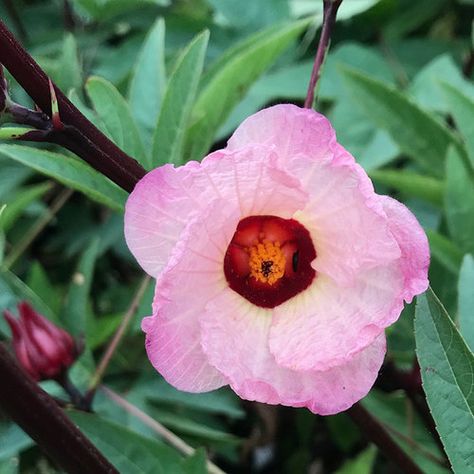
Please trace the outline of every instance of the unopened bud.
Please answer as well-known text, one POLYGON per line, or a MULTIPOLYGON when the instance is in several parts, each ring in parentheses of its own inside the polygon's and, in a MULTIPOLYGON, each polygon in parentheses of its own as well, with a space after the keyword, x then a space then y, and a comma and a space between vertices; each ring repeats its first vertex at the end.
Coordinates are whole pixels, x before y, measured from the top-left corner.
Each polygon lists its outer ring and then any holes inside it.
POLYGON ((80 353, 80 349, 70 334, 58 327, 35 311, 26 301, 18 304, 19 319, 14 318, 8 310, 4 311, 4 316, 11 329, 13 341, 13 346, 17 359, 26 371, 36 380, 57 379, 74 363, 80 353))

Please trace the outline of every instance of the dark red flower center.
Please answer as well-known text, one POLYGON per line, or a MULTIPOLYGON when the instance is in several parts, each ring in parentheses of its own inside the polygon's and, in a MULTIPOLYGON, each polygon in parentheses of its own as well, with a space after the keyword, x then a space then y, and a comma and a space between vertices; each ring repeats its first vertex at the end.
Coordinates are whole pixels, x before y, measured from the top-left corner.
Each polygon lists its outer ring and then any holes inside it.
POLYGON ((311 263, 316 257, 316 252, 309 233, 304 226, 294 219, 283 219, 279 217, 265 215, 263 216, 251 216, 241 220, 227 249, 224 261, 224 273, 231 289, 235 291, 257 306, 268 308, 272 308, 286 301, 305 289, 310 285, 316 274, 315 270, 311 267, 311 263))

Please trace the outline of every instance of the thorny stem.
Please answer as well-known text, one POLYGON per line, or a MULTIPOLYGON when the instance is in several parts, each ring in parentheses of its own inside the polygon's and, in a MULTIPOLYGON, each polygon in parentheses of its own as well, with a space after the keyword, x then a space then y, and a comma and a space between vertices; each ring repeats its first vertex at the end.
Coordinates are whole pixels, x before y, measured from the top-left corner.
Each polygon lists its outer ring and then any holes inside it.
POLYGON ((90 406, 96 391, 109 364, 118 346, 126 332, 127 329, 132 318, 136 312, 151 279, 148 275, 143 280, 138 289, 115 334, 108 346, 92 378, 89 390, 85 396, 85 398, 90 406))
MULTIPOLYGON (((128 192, 132 191, 136 183, 147 173, 136 161, 121 150, 90 122, 80 112, 66 97, 59 89, 55 87, 61 120, 64 125, 62 129, 58 130, 52 127, 44 132, 28 132, 24 138, 33 141, 49 141, 68 149, 90 164, 94 168, 109 178, 128 192)), ((50 82, 45 73, 19 43, 1 20, 0 22, 0 63, 4 65, 12 75, 39 107, 48 117, 52 117, 51 104, 50 82)))
POLYGON ((43 230, 54 217, 57 213, 64 205, 73 193, 73 189, 64 189, 55 199, 51 205, 51 207, 44 212, 36 221, 29 230, 11 251, 5 261, 3 267, 5 269, 11 268, 19 257, 20 257, 25 250, 43 230))
POLYGON ((0 405, 3 411, 28 434, 60 468, 69 474, 95 473, 100 474, 118 474, 117 470, 109 463, 97 449, 70 420, 52 398, 20 367, 4 345, 0 343, 0 379, 2 383, 0 394, 0 405))
MULTIPOLYGON (((152 418, 147 414, 129 402, 124 398, 109 388, 104 386, 99 387, 103 393, 114 402, 154 431, 171 445, 184 454, 190 456, 196 451, 181 439, 161 424, 152 418)), ((212 474, 226 474, 220 468, 210 461, 208 459, 207 464, 208 473, 212 474)))
POLYGON ((414 462, 399 446, 388 433, 384 427, 358 402, 345 412, 350 416, 352 420, 359 428, 362 434, 366 436, 369 440, 379 447, 382 453, 396 465, 406 474, 423 474, 422 470, 417 466, 414 462))
POLYGON ((335 22, 338 9, 342 2, 342 0, 323 0, 323 22, 318 46, 311 75, 306 98, 304 104, 304 108, 312 108, 314 100, 314 92, 321 73, 321 68, 328 50, 332 31, 335 22))

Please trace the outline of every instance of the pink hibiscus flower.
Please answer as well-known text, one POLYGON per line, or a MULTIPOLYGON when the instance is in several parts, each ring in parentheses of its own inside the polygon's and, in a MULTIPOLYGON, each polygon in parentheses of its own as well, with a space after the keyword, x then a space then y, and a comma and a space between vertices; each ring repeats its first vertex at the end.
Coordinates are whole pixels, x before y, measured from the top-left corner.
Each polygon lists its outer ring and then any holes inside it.
POLYGON ((308 408, 315 413, 332 414, 346 409, 367 394, 376 379, 386 351, 384 329, 398 319, 404 303, 426 289, 429 252, 426 236, 411 211, 395 200, 375 194, 370 180, 354 159, 337 141, 329 120, 314 111, 290 105, 278 105, 259 112, 245 120, 230 139, 226 148, 209 154, 201 163, 191 162, 177 168, 167 164, 150 172, 139 182, 126 204, 125 233, 128 245, 141 266, 157 280, 152 316, 143 320, 148 358, 169 383, 181 390, 202 393, 228 384, 243 399, 308 408))

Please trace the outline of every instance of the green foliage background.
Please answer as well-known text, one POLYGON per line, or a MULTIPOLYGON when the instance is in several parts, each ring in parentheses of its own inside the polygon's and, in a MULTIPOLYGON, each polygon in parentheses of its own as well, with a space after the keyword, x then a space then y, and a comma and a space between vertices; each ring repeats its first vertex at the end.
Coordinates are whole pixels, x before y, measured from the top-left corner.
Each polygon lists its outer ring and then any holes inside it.
MULTIPOLYGON (((405 309, 399 322, 389 330, 388 359, 400 369, 410 369, 418 352, 426 395, 454 472, 474 473, 474 258, 474 103, 472 26, 474 3, 470 0, 344 0, 319 88, 318 110, 330 117, 339 140, 369 173, 378 191, 399 198, 414 212, 429 235, 432 257, 430 276, 432 290, 405 309)), ((73 16, 64 12, 65 2, 57 0, 23 0, 0 3, 0 15, 52 78, 91 121, 148 170, 169 161, 178 165, 190 159, 200 159, 212 148, 218 148, 245 117, 264 106, 279 102, 303 103, 310 74, 316 33, 321 22, 322 1, 314 0, 78 0, 69 2, 73 16)), ((14 310, 18 300, 27 299, 47 317, 86 339, 86 351, 73 369, 72 378, 79 387, 86 389, 105 346, 119 324, 144 276, 125 246, 122 227, 126 193, 64 150, 0 141, 0 206, 7 204, 0 216, 0 308, 14 310), (52 212, 59 196, 66 202, 57 212, 52 212), (48 223, 40 233, 36 232, 41 222, 48 223)), ((304 410, 244 403, 226 389, 198 396, 177 392, 155 373, 145 356, 139 320, 150 312, 154 284, 149 283, 136 315, 107 372, 104 383, 195 447, 204 447, 211 458, 227 472, 298 473, 302 472, 379 473, 398 472, 359 432, 345 414, 321 419, 304 410)), ((151 430, 99 392, 93 415, 70 411, 73 419, 122 473, 206 473, 203 450, 186 460, 151 430)), ((382 391, 379 386, 362 402, 426 474, 449 472, 442 454, 404 393, 382 391)), ((0 418, 0 474, 58 472, 23 432, 5 418, 0 418)), ((29 99, 10 77, 12 96, 18 102, 31 105, 29 99)), ((60 398, 65 396, 53 383, 43 383, 46 389, 60 398)), ((0 319, 0 338, 10 337, 5 322, 0 319)))

